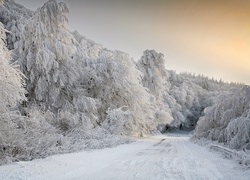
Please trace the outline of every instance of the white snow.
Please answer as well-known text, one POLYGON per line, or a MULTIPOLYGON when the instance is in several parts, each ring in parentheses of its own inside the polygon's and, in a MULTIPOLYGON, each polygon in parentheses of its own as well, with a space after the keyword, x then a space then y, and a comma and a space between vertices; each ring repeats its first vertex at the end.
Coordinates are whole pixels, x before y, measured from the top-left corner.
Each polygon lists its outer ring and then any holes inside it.
POLYGON ((148 137, 131 144, 122 145, 115 148, 111 148, 61 155, 57 155, 42 159, 29 162, 20 162, 2 166, 0 168, 0 179, 56 179, 105 179, 109 180, 126 179, 191 179, 209 179, 213 180, 218 179, 238 179, 245 180, 250 179, 250 170, 241 166, 229 159, 225 159, 219 154, 211 151, 207 148, 189 142, 190 134, 170 134, 148 137))

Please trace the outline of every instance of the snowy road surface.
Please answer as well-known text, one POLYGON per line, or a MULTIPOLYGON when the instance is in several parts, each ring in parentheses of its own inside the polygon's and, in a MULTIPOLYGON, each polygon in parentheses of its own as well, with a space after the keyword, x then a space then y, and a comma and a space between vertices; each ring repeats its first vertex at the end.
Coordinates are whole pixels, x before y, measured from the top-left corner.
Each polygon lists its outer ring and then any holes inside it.
POLYGON ((94 179, 99 180, 119 180, 140 179, 144 180, 149 179, 155 180, 156 179, 162 180, 167 179, 176 179, 180 180, 185 179, 190 180, 194 179, 201 180, 209 179, 214 180, 219 179, 250 180, 250 170, 241 167, 231 160, 225 159, 220 155, 215 152, 211 152, 206 148, 196 145, 189 141, 189 136, 184 134, 167 134, 143 139, 138 142, 130 144, 122 145, 118 147, 92 151, 53 156, 45 159, 36 160, 29 162, 21 162, 3 166, 0 167, 0 179, 47 179, 83 179, 90 180, 94 179))

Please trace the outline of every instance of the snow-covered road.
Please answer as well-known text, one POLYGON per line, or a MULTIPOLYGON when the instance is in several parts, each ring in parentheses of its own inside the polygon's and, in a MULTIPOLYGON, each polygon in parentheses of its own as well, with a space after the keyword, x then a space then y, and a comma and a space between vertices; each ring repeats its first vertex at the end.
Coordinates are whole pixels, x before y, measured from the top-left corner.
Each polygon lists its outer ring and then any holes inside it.
POLYGON ((94 179, 99 180, 105 179, 109 180, 132 179, 140 179, 144 180, 149 179, 153 180, 157 179, 161 180, 166 179, 187 179, 196 180, 209 179, 214 180, 219 179, 250 180, 250 170, 241 167, 231 160, 224 159, 218 154, 210 151, 206 148, 196 145, 189 141, 189 135, 185 134, 168 134, 164 135, 150 137, 131 144, 122 145, 118 147, 92 151, 53 156, 48 158, 29 162, 21 162, 3 166, 0 167, 0 179, 56 179, 83 179, 90 180, 94 179))

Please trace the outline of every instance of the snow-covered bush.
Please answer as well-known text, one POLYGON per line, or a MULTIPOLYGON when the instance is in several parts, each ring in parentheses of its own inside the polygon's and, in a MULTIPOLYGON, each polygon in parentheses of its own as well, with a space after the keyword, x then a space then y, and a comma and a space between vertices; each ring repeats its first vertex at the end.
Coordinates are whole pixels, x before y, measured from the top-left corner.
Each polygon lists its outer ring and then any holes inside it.
POLYGON ((139 130, 137 129, 133 129, 136 127, 133 123, 133 121, 132 112, 130 112, 122 110, 122 106, 121 108, 110 110, 107 112, 108 114, 103 124, 103 127, 110 131, 112 134, 129 135, 130 135, 131 132, 135 132, 139 130))
MULTIPOLYGON (((240 117, 233 120, 229 123, 226 129, 227 140, 229 141, 229 146, 232 148, 241 149, 239 148, 250 150, 250 117, 249 115, 246 117, 240 117)), ((248 114, 250 114, 250 110, 248 110, 248 114)))
POLYGON ((195 133, 195 137, 205 137, 209 139, 225 143, 231 147, 238 149, 243 148, 250 149, 250 133, 249 129, 250 113, 250 86, 245 86, 240 89, 233 92, 226 92, 218 97, 214 105, 206 109, 204 117, 200 118, 197 125, 195 133))
MULTIPOLYGON (((97 127, 93 129, 87 129, 82 126, 78 126, 70 130, 59 129, 50 123, 59 117, 54 115, 54 113, 49 112, 43 112, 36 109, 32 109, 29 113, 29 117, 22 117, 18 115, 11 114, 5 115, 7 116, 0 115, 0 131, 0 165, 16 161, 23 160, 23 161, 46 157, 50 155, 61 153, 65 153, 83 150, 83 149, 87 149, 111 147, 121 144, 127 143, 132 141, 132 139, 124 137, 111 135, 110 133, 103 128, 97 127)), ((60 121, 61 119, 55 120, 60 121)))

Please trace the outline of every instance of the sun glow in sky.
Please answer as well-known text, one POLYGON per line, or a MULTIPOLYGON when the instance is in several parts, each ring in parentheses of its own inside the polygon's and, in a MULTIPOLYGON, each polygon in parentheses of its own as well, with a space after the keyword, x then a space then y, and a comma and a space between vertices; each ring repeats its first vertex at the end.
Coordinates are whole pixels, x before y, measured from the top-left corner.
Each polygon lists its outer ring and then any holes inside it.
MULTIPOLYGON (((100 43, 105 47, 112 50, 117 49, 129 53, 135 60, 139 59, 145 49, 153 49, 164 54, 167 61, 165 68, 175 70, 178 72, 193 72, 196 74, 202 74, 219 79, 221 78, 226 81, 235 81, 250 84, 250 0, 125 0, 64 0, 68 5, 70 10, 69 21, 69 30, 77 30, 83 35, 100 43)), ((15 1, 29 8, 34 10, 43 4, 44 1, 17 0, 15 1)))

